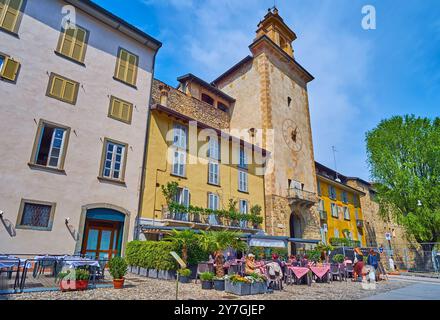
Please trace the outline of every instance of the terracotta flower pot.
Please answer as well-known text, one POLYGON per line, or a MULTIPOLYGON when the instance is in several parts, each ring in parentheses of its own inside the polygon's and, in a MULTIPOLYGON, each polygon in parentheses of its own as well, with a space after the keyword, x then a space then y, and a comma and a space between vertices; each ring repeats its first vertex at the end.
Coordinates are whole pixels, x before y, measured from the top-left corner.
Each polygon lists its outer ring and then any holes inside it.
POLYGON ((77 281, 71 280, 61 280, 60 283, 60 290, 64 292, 69 291, 80 291, 87 290, 89 281, 87 280, 75 280, 77 281))
POLYGON ((114 290, 115 289, 123 289, 124 285, 124 283, 125 279, 123 278, 121 279, 113 279, 114 290))

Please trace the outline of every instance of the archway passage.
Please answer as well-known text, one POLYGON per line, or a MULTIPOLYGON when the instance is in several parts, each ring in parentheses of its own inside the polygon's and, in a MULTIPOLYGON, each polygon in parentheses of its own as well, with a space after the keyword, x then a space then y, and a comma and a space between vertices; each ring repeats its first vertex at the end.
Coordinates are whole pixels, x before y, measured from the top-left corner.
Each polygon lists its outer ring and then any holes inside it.
MULTIPOLYGON (((300 216, 294 213, 292 213, 290 217, 290 234, 291 238, 295 238, 300 239, 303 237, 304 227, 300 216)), ((298 249, 298 244, 296 244, 292 242, 291 245, 291 253, 296 255, 299 248, 298 249)))
POLYGON ((122 238, 124 227, 125 215, 118 211, 106 208, 95 208, 87 210, 81 254, 93 259, 102 259, 106 260, 115 256, 119 256, 121 252, 122 238))

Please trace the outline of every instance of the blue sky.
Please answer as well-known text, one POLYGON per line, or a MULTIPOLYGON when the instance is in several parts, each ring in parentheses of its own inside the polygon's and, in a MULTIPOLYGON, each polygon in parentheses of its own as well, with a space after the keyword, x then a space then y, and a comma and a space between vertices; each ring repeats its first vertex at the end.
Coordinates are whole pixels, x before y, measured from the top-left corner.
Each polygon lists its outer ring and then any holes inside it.
MULTIPOLYGON (((309 94, 315 155, 316 160, 333 168, 334 164, 331 146, 337 146, 337 170, 346 175, 369 179, 365 148, 365 132, 375 127, 380 120, 394 115, 413 114, 432 118, 439 115, 440 103, 440 0, 276 0, 281 15, 285 21, 296 33, 299 38, 294 42, 295 58, 316 78, 309 86, 309 94), (360 26, 363 16, 361 10, 364 5, 374 5, 377 13, 377 29, 366 31, 360 26)), ((156 77, 174 86, 178 76, 191 72, 210 82, 231 66, 249 54, 248 46, 253 41, 257 24, 275 0, 94 0, 99 4, 155 37, 164 44, 157 57, 156 77)))

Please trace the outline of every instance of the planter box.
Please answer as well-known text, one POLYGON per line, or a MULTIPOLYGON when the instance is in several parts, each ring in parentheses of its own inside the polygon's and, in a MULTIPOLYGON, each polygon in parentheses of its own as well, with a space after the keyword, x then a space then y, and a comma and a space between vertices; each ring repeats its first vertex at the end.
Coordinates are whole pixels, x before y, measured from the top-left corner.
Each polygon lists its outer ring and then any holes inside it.
POLYGON ((225 291, 225 280, 215 280, 213 281, 214 285, 214 289, 217 291, 225 291))
POLYGON ((234 283, 228 280, 225 283, 225 290, 227 293, 231 293, 240 296, 250 295, 251 293, 251 284, 247 283, 234 283))
POLYGON ((158 270, 156 269, 148 269, 148 277, 151 278, 158 278, 158 270))
POLYGON ((186 276, 179 276, 179 282, 182 283, 190 283, 191 279, 190 277, 186 276))
POLYGON ((80 280, 76 281, 72 280, 61 280, 60 283, 60 290, 64 292, 69 291, 82 291, 87 290, 89 281, 87 280, 80 280))
POLYGON ((249 294, 254 295, 261 294, 265 294, 267 290, 267 286, 266 282, 256 282, 252 284, 251 285, 251 293, 249 294))
POLYGON ((175 271, 163 270, 159 270, 158 273, 158 277, 159 279, 168 280, 175 280, 175 271))
POLYGON ((136 266, 130 266, 129 269, 130 273, 135 274, 139 274, 140 270, 140 268, 136 266))
POLYGON ((213 282, 211 281, 203 281, 202 279, 201 283, 202 289, 205 290, 211 290, 213 287, 213 282))
POLYGON ((139 272, 138 274, 145 277, 148 277, 148 269, 144 268, 139 268, 139 272))

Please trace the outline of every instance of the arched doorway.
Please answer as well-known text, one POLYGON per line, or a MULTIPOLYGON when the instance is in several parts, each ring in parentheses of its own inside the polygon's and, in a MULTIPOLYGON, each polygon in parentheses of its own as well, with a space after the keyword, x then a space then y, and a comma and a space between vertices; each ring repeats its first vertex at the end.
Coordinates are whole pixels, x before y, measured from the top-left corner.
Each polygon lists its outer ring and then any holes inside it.
POLYGON ((81 254, 93 259, 109 259, 115 256, 119 256, 121 252, 126 215, 116 210, 108 208, 93 208, 86 211, 84 230, 82 245, 81 250, 81 254))
MULTIPOLYGON (((292 213, 290 217, 290 234, 291 238, 293 238, 302 239, 303 237, 304 227, 303 222, 299 214, 292 213)), ((298 245, 293 242, 291 242, 291 250, 292 254, 297 254, 298 248, 299 250, 298 245)))

